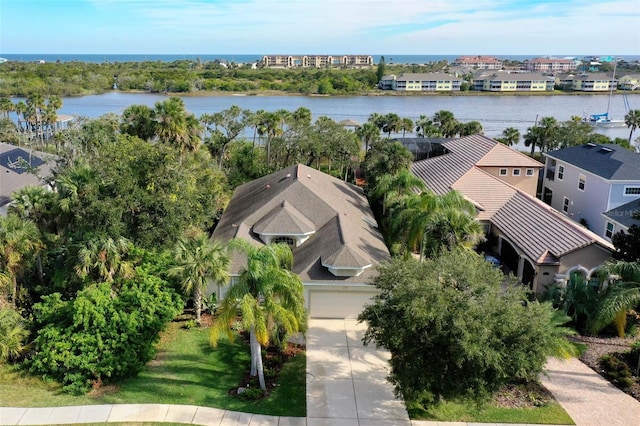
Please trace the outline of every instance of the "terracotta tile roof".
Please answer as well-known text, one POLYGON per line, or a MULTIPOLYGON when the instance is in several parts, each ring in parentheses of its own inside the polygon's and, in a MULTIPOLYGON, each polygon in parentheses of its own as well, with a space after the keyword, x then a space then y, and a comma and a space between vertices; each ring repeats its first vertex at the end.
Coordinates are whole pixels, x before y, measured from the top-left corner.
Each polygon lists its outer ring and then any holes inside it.
MULTIPOLYGON (((328 262, 335 266, 361 266, 375 265, 391 257, 376 226, 375 219, 361 189, 309 167, 302 165, 296 165, 260 178, 238 187, 211 238, 225 242, 233 238, 243 238, 257 245, 263 244, 254 231, 259 230, 279 230, 288 224, 303 230, 313 227, 314 233, 303 244, 293 249, 294 261, 293 270, 301 276, 303 282, 339 281, 365 283, 376 274, 375 268, 368 268, 358 277, 336 277, 321 265, 328 262)), ((236 257, 231 270, 238 272, 242 265, 242 261, 236 257)))
MULTIPOLYGON (((562 256, 592 244, 597 244, 605 250, 614 250, 610 243, 555 210, 541 201, 523 192, 476 166, 480 162, 495 148, 498 143, 482 136, 471 136, 443 143, 451 153, 414 163, 412 170, 416 175, 422 178, 428 188, 437 193, 442 194, 452 190, 457 190, 478 208, 478 219, 489 222, 507 236, 530 259, 539 264, 556 264, 562 256)), ((512 150, 503 145, 490 155, 484 165, 493 164, 502 153, 522 167, 540 167, 540 162, 523 160, 520 153, 508 154, 505 150, 512 150)))
POLYGON ((502 167, 507 166, 512 167, 535 168, 543 168, 543 164, 522 153, 512 149, 498 142, 489 152, 476 163, 477 166, 484 167, 502 167))

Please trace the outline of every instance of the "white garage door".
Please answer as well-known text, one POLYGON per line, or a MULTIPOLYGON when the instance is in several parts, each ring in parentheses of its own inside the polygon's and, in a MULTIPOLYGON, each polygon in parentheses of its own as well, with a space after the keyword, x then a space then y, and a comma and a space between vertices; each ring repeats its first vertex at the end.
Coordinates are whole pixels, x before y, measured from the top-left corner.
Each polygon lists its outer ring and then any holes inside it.
POLYGON ((311 318, 341 318, 355 319, 362 312, 364 305, 372 303, 371 298, 377 293, 373 292, 330 291, 312 291, 309 292, 309 314, 311 318))

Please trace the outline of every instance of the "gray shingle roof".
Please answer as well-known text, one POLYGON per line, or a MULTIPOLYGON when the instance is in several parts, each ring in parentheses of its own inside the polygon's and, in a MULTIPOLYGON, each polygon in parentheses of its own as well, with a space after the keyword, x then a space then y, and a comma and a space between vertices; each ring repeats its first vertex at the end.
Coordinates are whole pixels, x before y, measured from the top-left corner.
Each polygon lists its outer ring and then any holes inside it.
POLYGON ((635 215, 640 215, 640 198, 603 213, 604 215, 618 223, 628 228, 634 225, 640 226, 640 217, 636 219, 635 215))
MULTIPOLYGON (((242 238, 258 245, 262 244, 255 232, 256 228, 278 230, 288 222, 303 229, 311 225, 315 231, 303 244, 293 249, 294 261, 293 271, 300 275, 303 282, 339 281, 344 282, 368 282, 376 273, 375 268, 368 268, 360 277, 335 277, 321 263, 337 266, 360 266, 374 265, 391 258, 378 229, 371 225, 376 223, 370 208, 360 188, 303 165, 290 167, 240 186, 236 189, 230 202, 212 236, 216 240, 226 242, 234 238, 242 238)), ((238 272, 242 265, 241 260, 236 258, 231 272, 238 272)))
POLYGON ((554 151, 548 152, 547 156, 564 162, 609 180, 623 180, 640 181, 640 154, 634 152, 614 144, 605 144, 601 145, 593 144, 585 144, 585 145, 570 147, 554 151))
POLYGON ((35 174, 26 172, 24 165, 29 164, 37 169, 39 175, 43 177, 48 177, 51 173, 53 158, 51 155, 33 151, 4 143, 0 143, 0 207, 8 204, 11 200, 11 194, 19 189, 28 186, 43 186, 44 184, 35 174))

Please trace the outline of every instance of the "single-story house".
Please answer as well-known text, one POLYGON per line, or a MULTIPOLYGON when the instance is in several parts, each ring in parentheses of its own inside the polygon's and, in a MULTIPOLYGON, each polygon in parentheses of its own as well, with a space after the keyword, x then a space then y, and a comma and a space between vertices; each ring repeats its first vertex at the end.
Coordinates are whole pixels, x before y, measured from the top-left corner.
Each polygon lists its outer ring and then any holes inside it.
MULTIPOLYGON (((237 187, 211 238, 226 243, 235 238, 242 238, 257 246, 275 242, 287 243, 292 249, 294 261, 292 271, 299 275, 304 285, 305 303, 311 317, 320 318, 355 318, 378 292, 370 281, 377 275, 376 266, 391 257, 378 228, 376 221, 361 188, 304 165, 292 166, 237 187)), ((230 272, 232 276, 238 276, 247 261, 241 255, 233 256, 230 272)), ((215 286, 210 291, 216 291, 218 298, 224 297, 225 287, 215 286)))

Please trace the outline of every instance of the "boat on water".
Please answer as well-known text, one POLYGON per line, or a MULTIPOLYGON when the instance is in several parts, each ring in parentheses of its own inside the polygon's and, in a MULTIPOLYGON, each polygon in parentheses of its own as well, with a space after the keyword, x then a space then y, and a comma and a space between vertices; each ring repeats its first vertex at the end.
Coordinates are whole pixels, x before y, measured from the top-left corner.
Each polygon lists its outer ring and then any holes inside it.
MULTIPOLYGON (((615 62, 612 77, 609 83, 609 93, 607 105, 607 109, 606 113, 598 114, 592 114, 589 116, 584 118, 583 121, 591 125, 604 128, 627 127, 625 120, 621 119, 611 119, 609 116, 609 112, 611 103, 611 99, 613 94, 614 89, 617 85, 617 82, 615 78, 617 62, 615 62)), ((625 97, 625 105, 628 109, 627 101, 625 97)))
POLYGON ((593 114, 588 117, 584 121, 594 126, 606 128, 627 127, 625 120, 614 120, 610 119, 608 113, 603 113, 601 114, 593 114))

